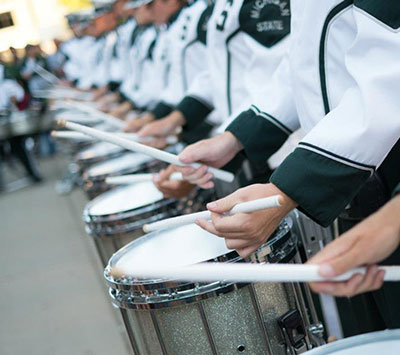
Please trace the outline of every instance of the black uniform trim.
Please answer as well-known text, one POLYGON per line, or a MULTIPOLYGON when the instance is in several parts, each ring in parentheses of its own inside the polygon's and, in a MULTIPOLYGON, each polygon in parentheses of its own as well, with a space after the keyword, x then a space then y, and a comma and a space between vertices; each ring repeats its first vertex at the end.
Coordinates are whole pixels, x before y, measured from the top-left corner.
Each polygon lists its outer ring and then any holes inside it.
POLYGON ((198 98, 193 96, 187 96, 177 105, 176 109, 182 113, 184 117, 186 122, 183 129, 190 130, 194 128, 198 125, 205 120, 208 114, 214 109, 206 103, 202 101, 198 98))
POLYGON ((400 182, 395 189, 393 193, 393 195, 395 195, 400 194, 400 182))
POLYGON ((163 118, 168 115, 173 111, 174 107, 166 103, 161 101, 162 102, 158 102, 156 106, 150 111, 156 118, 157 119, 163 118))
POLYGON ((376 19, 380 22, 388 26, 394 30, 398 30, 400 27, 400 1, 396 0, 354 0, 354 6, 364 11, 376 19))
POLYGON ((265 166, 268 158, 278 150, 288 138, 288 134, 286 130, 282 130, 279 126, 264 118, 258 115, 254 110, 250 109, 243 112, 228 126, 226 130, 232 133, 242 144, 246 155, 249 160, 256 165, 260 165, 265 166), (259 137, 267 137, 267 139, 256 139, 259 137), (256 132, 257 137, 253 135, 256 132))
POLYGON ((307 149, 303 149, 299 147, 285 159, 272 175, 270 181, 299 204, 298 209, 323 226, 327 227, 335 220, 344 209, 347 204, 351 202, 370 175, 368 171, 358 169, 331 159, 307 149))
POLYGON ((325 58, 326 44, 327 32, 330 24, 333 19, 341 12, 353 4, 353 0, 345 0, 336 6, 330 11, 325 20, 321 35, 319 53, 319 64, 320 82, 325 113, 326 114, 330 113, 330 108, 328 96, 327 91, 326 70, 325 65, 325 58))
POLYGON ((227 96, 228 114, 231 115, 232 113, 231 91, 231 53, 229 49, 229 43, 240 31, 240 29, 238 29, 232 33, 226 40, 227 58, 227 76, 226 80, 227 84, 226 91, 227 89, 227 96))

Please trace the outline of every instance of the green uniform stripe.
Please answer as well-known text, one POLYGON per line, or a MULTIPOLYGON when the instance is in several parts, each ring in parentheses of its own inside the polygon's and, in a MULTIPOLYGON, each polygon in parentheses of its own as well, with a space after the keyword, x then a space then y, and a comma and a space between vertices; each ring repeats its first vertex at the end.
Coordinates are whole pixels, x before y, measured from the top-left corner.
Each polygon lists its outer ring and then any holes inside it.
POLYGON ((354 197, 370 175, 368 171, 355 168, 331 159, 315 152, 306 149, 296 148, 294 152, 287 157, 272 175, 270 181, 299 204, 299 209, 304 213, 323 226, 327 226, 333 222, 344 208, 354 197))

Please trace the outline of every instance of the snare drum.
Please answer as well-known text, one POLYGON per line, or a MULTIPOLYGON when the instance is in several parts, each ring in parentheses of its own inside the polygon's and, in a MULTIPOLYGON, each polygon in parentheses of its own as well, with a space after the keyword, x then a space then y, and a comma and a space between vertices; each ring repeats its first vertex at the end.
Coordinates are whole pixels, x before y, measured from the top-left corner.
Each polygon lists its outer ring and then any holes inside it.
POLYGON ((148 223, 164 218, 174 216, 183 211, 176 199, 164 199, 162 193, 156 188, 152 182, 142 182, 126 186, 119 187, 100 195, 86 205, 83 213, 83 217, 86 224, 86 231, 93 236, 100 257, 104 265, 106 265, 111 255, 129 242, 143 234, 141 228, 143 224, 148 223))
POLYGON ((386 355, 396 355, 400 354, 400 329, 388 330, 369 333, 351 337, 328 344, 306 353, 312 355, 375 355, 379 354, 386 355))
POLYGON ((110 176, 129 174, 137 173, 156 172, 163 168, 166 164, 143 154, 137 153, 132 153, 128 152, 116 158, 93 165, 86 170, 83 175, 83 188, 90 200, 102 193, 112 188, 113 187, 105 183, 105 179, 110 176))
MULTIPOLYGON (((130 264, 130 268, 143 263, 157 263, 163 265, 186 265, 207 261, 230 262, 243 262, 236 252, 226 248, 224 239, 215 236, 194 225, 189 225, 148 234, 132 242, 113 255, 105 271, 105 276, 113 303, 120 308, 134 352, 141 355, 176 354, 182 355, 237 354, 287 354, 289 349, 278 322, 280 316, 291 317, 293 329, 292 339, 296 339, 297 346, 304 349, 306 347, 303 323, 295 306, 295 298, 291 284, 239 284, 219 282, 211 283, 194 283, 160 279, 135 279, 131 277, 114 278, 109 272, 111 267, 123 267, 130 264)), ((291 233, 290 219, 288 219, 283 222, 267 243, 257 250, 247 261, 260 262, 286 262, 292 259, 297 252, 295 238, 291 233)))
POLYGON ((78 166, 81 172, 87 169, 94 164, 117 157, 117 156, 121 155, 124 150, 125 149, 117 145, 106 142, 98 142, 82 150, 76 154, 74 159, 78 166))

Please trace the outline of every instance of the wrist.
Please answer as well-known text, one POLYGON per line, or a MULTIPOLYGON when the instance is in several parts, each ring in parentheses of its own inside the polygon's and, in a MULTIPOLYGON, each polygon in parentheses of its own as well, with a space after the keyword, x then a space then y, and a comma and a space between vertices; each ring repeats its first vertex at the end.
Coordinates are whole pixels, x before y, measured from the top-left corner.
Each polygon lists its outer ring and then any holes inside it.
POLYGON ((267 184, 266 185, 266 186, 270 186, 269 192, 270 191, 272 191, 270 189, 272 189, 276 195, 280 195, 281 197, 280 201, 281 203, 281 208, 285 215, 294 209, 298 206, 298 203, 296 202, 282 191, 278 187, 271 183, 267 184))
POLYGON ((168 120, 170 123, 176 127, 182 126, 186 123, 185 119, 183 115, 180 111, 176 110, 169 115, 168 120))
POLYGON ((233 135, 230 131, 225 131, 221 136, 223 139, 228 141, 231 148, 235 155, 240 152, 243 148, 242 144, 241 143, 236 137, 237 136, 233 135))

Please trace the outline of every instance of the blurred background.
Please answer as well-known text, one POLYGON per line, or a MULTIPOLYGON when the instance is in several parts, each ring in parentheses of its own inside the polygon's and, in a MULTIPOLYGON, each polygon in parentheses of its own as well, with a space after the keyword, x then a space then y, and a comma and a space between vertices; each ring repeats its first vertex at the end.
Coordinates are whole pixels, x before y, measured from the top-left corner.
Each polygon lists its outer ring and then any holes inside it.
POLYGON ((91 6, 90 0, 0 0, 0 52, 4 60, 8 61, 12 58, 9 50, 10 46, 16 48, 18 52, 22 52, 27 44, 40 44, 42 48, 46 53, 51 54, 56 51, 56 47, 54 43, 54 39, 65 40, 71 37, 66 20, 65 15, 73 11, 87 8, 91 6))

